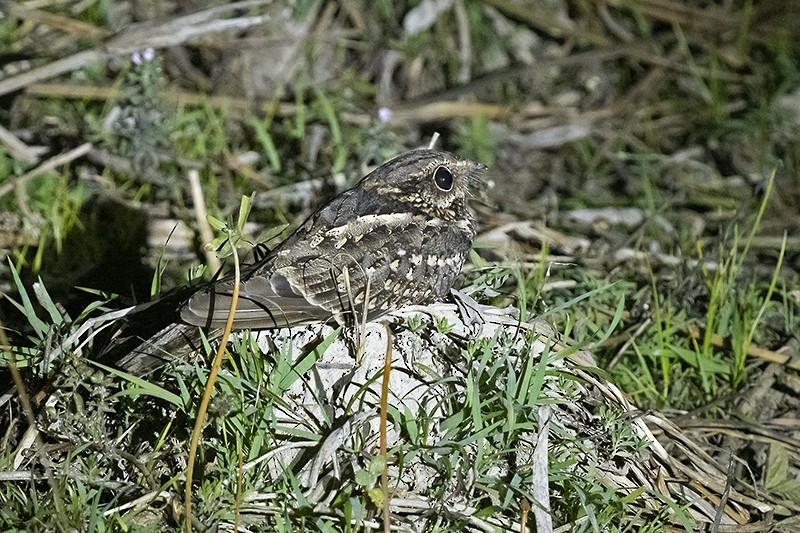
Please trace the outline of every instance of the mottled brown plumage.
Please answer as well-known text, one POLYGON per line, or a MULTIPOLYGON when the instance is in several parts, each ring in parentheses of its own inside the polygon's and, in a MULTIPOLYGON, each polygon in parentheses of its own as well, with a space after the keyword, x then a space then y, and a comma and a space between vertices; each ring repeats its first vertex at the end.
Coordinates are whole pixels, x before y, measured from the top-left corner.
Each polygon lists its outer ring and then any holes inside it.
MULTIPOLYGON (((298 325, 333 319, 343 325, 362 318, 365 311, 370 320, 403 306, 433 302, 448 294, 470 250, 475 231, 466 203, 471 184, 485 167, 441 151, 413 150, 385 163, 320 209, 264 259, 245 269, 233 327, 258 329, 298 325)), ((191 297, 181 310, 181 319, 188 324, 214 328, 221 327, 227 319, 231 302, 232 280, 226 278, 191 297)))

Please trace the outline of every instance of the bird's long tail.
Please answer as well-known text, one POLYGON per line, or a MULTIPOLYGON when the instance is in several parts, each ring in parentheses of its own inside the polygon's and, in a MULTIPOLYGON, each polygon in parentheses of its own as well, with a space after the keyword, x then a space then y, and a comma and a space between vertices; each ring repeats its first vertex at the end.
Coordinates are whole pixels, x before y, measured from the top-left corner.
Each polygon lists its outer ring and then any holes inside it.
POLYGON ((93 358, 134 375, 141 376, 152 372, 172 362, 185 359, 202 348, 201 328, 183 323, 180 319, 180 309, 185 301, 183 295, 175 295, 156 301, 128 308, 99 317, 92 323, 87 323, 89 330, 82 335, 78 332, 78 337, 95 336, 93 358))

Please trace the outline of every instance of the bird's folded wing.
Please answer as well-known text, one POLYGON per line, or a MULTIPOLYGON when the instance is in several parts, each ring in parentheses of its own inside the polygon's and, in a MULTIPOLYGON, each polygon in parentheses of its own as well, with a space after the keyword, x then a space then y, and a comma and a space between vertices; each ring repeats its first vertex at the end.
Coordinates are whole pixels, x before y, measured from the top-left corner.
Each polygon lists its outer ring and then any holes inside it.
MULTIPOLYGON (((315 322, 324 321, 332 316, 331 312, 310 301, 294 288, 286 277, 279 273, 274 273, 268 277, 256 275, 241 283, 234 321, 234 329, 264 329, 295 326, 315 322)), ((204 292, 193 296, 181 311, 181 319, 188 324, 212 328, 223 327, 227 321, 232 302, 233 281, 225 281, 211 286, 204 292)))

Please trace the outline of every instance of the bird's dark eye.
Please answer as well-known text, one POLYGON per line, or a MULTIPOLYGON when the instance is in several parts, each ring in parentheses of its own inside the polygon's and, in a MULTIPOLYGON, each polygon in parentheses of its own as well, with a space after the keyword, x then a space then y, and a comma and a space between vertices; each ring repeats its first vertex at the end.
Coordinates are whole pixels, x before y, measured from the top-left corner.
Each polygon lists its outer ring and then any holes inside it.
POLYGON ((443 166, 439 166, 435 171, 434 176, 434 180, 436 185, 440 190, 445 191, 450 191, 452 188, 454 179, 452 174, 447 168, 443 166))

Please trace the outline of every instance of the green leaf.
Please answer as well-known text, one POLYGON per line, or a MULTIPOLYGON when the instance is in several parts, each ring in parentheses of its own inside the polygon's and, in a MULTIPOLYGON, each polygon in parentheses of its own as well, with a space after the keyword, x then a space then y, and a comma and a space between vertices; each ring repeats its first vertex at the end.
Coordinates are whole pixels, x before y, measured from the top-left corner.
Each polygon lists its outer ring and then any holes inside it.
POLYGON ((403 405, 403 418, 405 422, 405 428, 409 435, 409 440, 413 443, 417 443, 419 436, 419 429, 416 420, 416 418, 407 405, 403 405))
POLYGON ((289 224, 279 224, 279 225, 269 228, 265 230, 257 236, 256 241, 260 243, 269 241, 273 239, 278 236, 285 231, 289 224))
POLYGON ((337 338, 342 329, 340 326, 319 343, 314 349, 294 363, 291 370, 282 376, 277 385, 277 389, 281 392, 286 391, 299 377, 304 375, 319 359, 337 338))
POLYGON ((336 150, 334 160, 331 167, 331 172, 335 174, 343 170, 346 162, 347 151, 344 145, 340 123, 332 102, 322 90, 316 89, 315 94, 323 115, 327 121, 330 129, 333 144, 336 150))
POLYGON ((767 466, 765 478, 765 486, 768 490, 772 490, 786 480, 789 466, 789 457, 785 446, 780 443, 774 442, 770 445, 769 454, 767 460, 767 466))
POLYGON ((601 345, 609 338, 616 328, 622 319, 625 308, 625 295, 621 293, 619 300, 616 311, 611 323, 603 336, 595 341, 596 345, 601 345))
POLYGON ((242 196, 240 206, 237 222, 237 227, 240 233, 243 231, 245 225, 250 213, 255 196, 255 192, 250 196, 242 196))
POLYGON ((368 490, 367 493, 370 499, 377 507, 381 508, 383 505, 384 497, 383 493, 381 489, 376 487, 368 490))
POLYGON ((64 318, 59 311, 57 307, 50 297, 40 277, 39 279, 38 283, 34 284, 33 289, 37 299, 44 309, 49 313, 52 323, 56 325, 60 325, 64 322, 64 318))
POLYGON ((35 331, 39 338, 44 338, 49 328, 37 315, 32 303, 13 263, 9 257, 9 265, 15 285, 16 285, 22 304, 19 303, 7 296, 6 297, 13 305, 23 313, 28 321, 35 331))
POLYGON ((787 479, 778 483, 771 488, 771 493, 781 496, 794 502, 800 502, 800 481, 793 479, 787 479))
POLYGON ((100 368, 125 380, 136 386, 135 388, 127 389, 116 393, 115 396, 121 396, 141 394, 158 398, 166 401, 181 409, 185 409, 185 404, 178 395, 170 392, 163 388, 153 384, 136 376, 102 364, 98 362, 89 360, 89 363, 100 368))
POLYGON ((369 466, 369 470, 372 475, 376 477, 381 474, 385 467, 385 459, 383 455, 376 455, 372 457, 369 466))
POLYGON ((367 469, 359 469, 355 474, 354 479, 356 483, 360 486, 365 487, 371 486, 375 481, 375 476, 367 469))
POLYGON ((441 422, 440 427, 443 433, 446 433, 452 429, 455 429, 461 427, 464 419, 464 411, 458 411, 452 415, 441 422))
POLYGON ((270 163, 273 172, 280 173, 282 168, 280 158, 273 140, 263 123, 260 120, 254 119, 250 123, 254 128, 257 137, 265 151, 270 163))
POLYGON ((303 93, 298 84, 295 90, 295 115, 294 113, 295 123, 294 127, 289 130, 292 136, 297 139, 301 139, 305 137, 306 106, 303 97, 303 93))
POLYGON ((226 229, 227 225, 225 222, 211 215, 207 215, 207 221, 215 230, 219 231, 223 231, 226 229))

